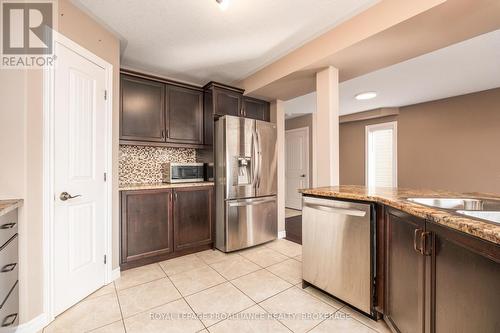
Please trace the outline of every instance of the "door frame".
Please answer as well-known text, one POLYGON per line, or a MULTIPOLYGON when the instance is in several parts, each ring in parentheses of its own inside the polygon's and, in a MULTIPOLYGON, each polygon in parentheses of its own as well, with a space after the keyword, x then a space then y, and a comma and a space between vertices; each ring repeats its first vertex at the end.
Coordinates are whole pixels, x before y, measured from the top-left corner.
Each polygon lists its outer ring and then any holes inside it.
MULTIPOLYGON (((54 146, 55 126, 54 118, 55 112, 55 75, 53 67, 44 67, 43 72, 43 256, 44 260, 43 267, 43 305, 47 323, 51 322, 55 317, 54 313, 55 287, 54 283, 55 273, 55 230, 54 226, 55 196, 54 186, 55 176, 54 172, 55 162, 55 144, 54 146)), ((53 35, 54 45, 58 43, 89 60, 105 70, 105 88, 107 92, 105 103, 105 161, 106 182, 105 223, 105 254, 107 259, 104 280, 106 284, 113 280, 112 261, 112 173, 112 140, 113 112, 112 108, 113 66, 109 63, 63 35, 54 31, 53 35)))
MULTIPOLYGON (((286 147, 287 143, 286 138, 286 134, 288 133, 304 131, 305 129, 307 142, 306 143, 306 160, 307 158, 306 169, 307 187, 309 187, 311 183, 310 166, 310 154, 309 149, 310 141, 309 128, 310 127, 306 126, 305 127, 301 127, 288 130, 285 130, 285 140, 284 144, 285 148, 284 150, 285 156, 285 162, 286 160, 286 147)), ((285 208, 287 208, 286 201, 287 184, 286 175, 286 165, 285 168, 285 208)))

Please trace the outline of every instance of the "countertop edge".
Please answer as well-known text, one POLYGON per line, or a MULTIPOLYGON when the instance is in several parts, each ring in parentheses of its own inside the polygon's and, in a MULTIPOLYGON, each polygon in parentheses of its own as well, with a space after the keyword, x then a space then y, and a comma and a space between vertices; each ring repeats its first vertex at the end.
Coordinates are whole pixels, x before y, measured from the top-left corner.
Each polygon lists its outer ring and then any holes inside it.
POLYGON ((408 214, 412 215, 466 234, 472 236, 500 245, 500 226, 493 223, 489 223, 478 219, 470 218, 452 214, 449 212, 436 208, 424 206, 401 199, 394 199, 388 198, 375 194, 365 194, 340 192, 333 190, 328 191, 311 189, 304 189, 300 191, 303 195, 330 198, 335 198, 371 202, 381 204, 404 212, 408 214))
POLYGON ((7 200, 0 200, 0 216, 1 216, 5 215, 18 208, 22 206, 24 201, 23 199, 9 199, 7 200), (4 203, 7 206, 3 207, 4 203))
POLYGON ((196 182, 194 183, 155 183, 133 184, 128 184, 120 186, 118 190, 122 191, 147 190, 162 189, 183 188, 198 187, 214 186, 214 182, 196 182))

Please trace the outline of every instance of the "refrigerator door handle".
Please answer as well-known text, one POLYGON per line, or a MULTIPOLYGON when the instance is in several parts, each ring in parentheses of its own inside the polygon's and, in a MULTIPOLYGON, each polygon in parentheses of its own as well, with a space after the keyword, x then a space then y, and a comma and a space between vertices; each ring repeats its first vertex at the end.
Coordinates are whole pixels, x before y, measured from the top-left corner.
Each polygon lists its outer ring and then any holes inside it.
POLYGON ((257 132, 253 130, 252 135, 253 150, 252 154, 253 172, 253 176, 252 185, 256 185, 258 178, 258 171, 259 173, 258 166, 258 147, 257 132))
POLYGON ((260 187, 261 179, 261 171, 262 157, 261 150, 262 152, 261 145, 260 135, 258 131, 256 131, 257 145, 257 182, 256 187, 258 188, 260 187))
POLYGON ((237 201, 230 202, 227 204, 231 207, 235 207, 246 206, 256 205, 271 202, 276 201, 276 198, 274 197, 272 198, 256 199, 252 199, 237 201))

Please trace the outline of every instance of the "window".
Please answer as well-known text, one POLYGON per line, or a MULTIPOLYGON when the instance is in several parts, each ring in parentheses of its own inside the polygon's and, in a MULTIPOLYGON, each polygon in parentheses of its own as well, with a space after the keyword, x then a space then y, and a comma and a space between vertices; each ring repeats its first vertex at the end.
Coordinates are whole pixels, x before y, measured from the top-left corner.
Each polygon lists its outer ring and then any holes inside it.
POLYGON ((366 126, 366 167, 365 165, 366 175, 365 182, 368 187, 397 187, 397 122, 379 124, 366 126))

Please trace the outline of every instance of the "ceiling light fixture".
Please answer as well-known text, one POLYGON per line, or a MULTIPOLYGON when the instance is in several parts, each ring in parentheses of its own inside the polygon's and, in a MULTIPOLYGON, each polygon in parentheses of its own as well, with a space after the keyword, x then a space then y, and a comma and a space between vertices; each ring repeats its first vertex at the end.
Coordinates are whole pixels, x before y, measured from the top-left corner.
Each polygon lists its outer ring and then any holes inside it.
POLYGON ((216 1, 218 4, 220 9, 224 11, 228 8, 230 0, 216 0, 216 1))
POLYGON ((375 98, 377 95, 377 93, 372 91, 368 91, 370 92, 365 92, 355 95, 355 99, 360 100, 367 100, 375 98))

